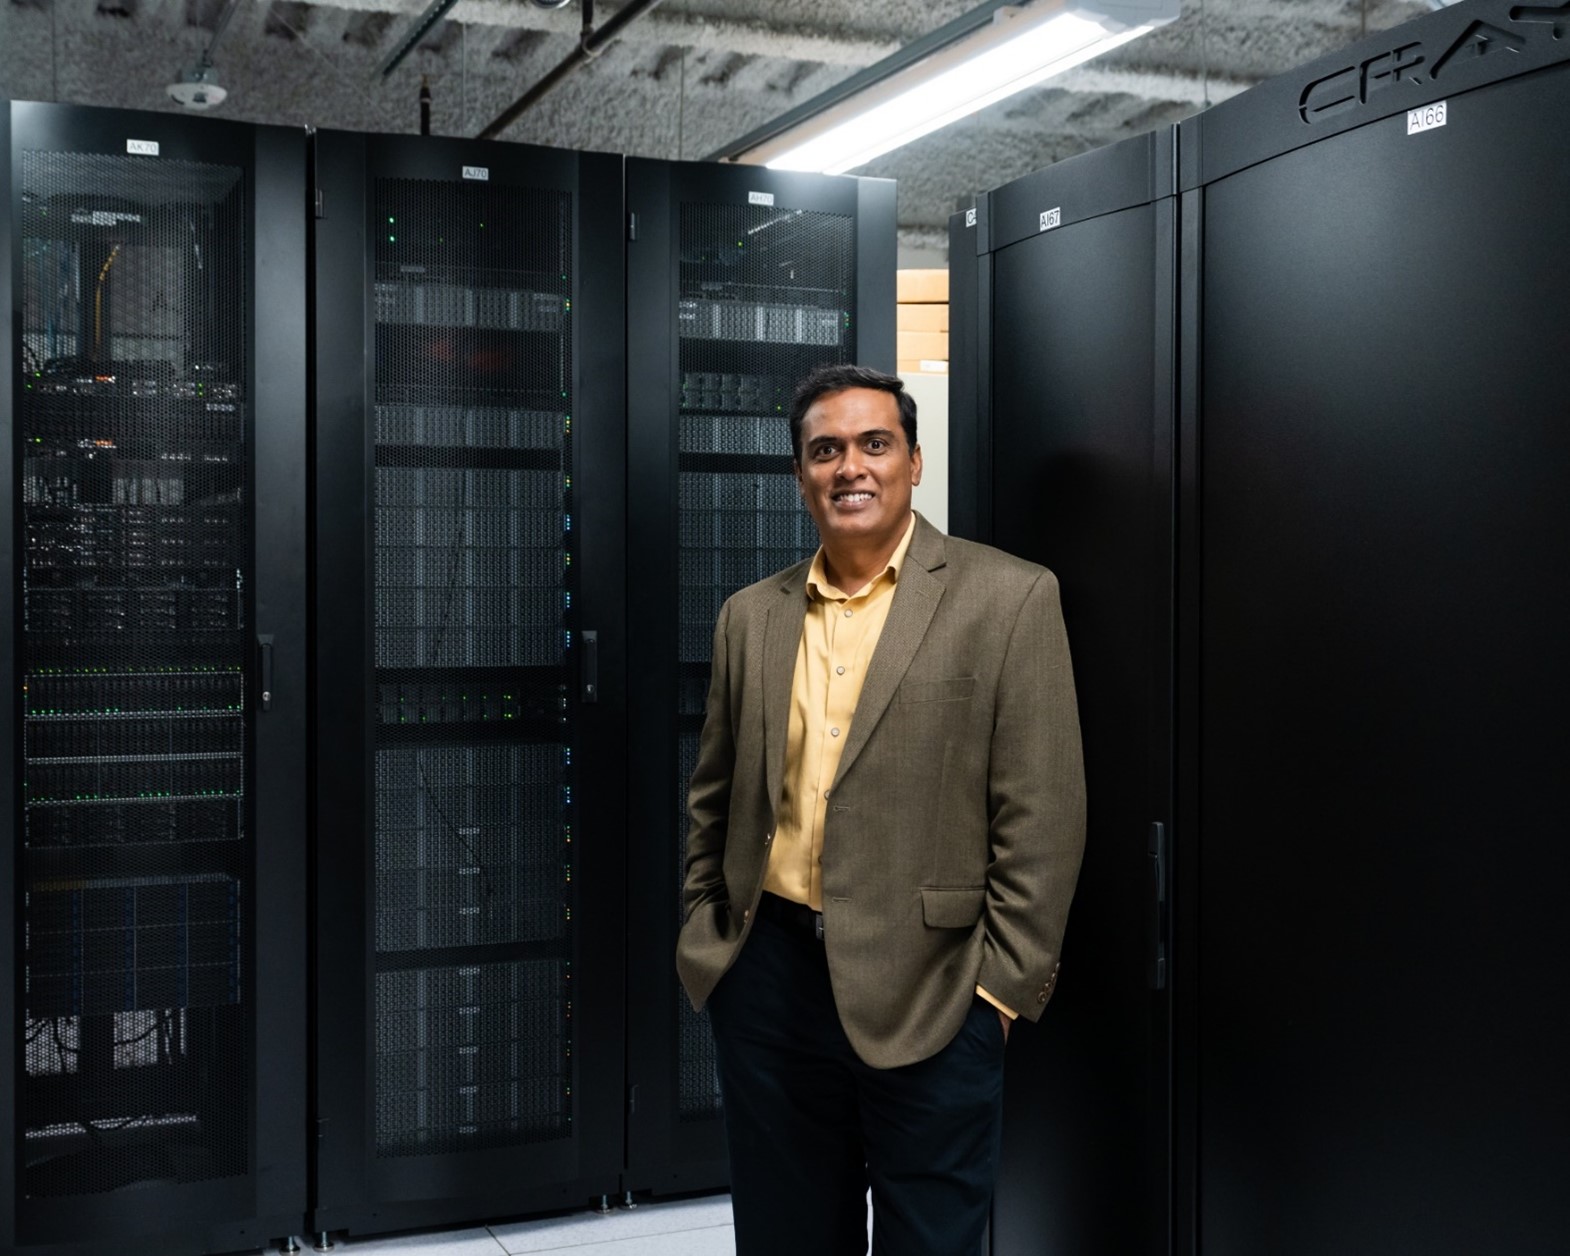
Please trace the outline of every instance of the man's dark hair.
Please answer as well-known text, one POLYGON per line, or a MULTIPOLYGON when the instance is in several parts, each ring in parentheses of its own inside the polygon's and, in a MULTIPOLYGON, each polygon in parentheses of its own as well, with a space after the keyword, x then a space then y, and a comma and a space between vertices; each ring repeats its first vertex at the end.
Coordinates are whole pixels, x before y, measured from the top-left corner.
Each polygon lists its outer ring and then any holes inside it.
POLYGON ((802 427, 807 411, 820 399, 849 389, 862 388, 886 392, 895 397, 898 405, 900 423, 906 437, 909 450, 914 453, 917 443, 917 406, 914 398, 906 391, 902 379, 871 368, 852 364, 837 364, 817 368, 798 384, 793 398, 790 415, 791 441, 795 460, 800 464, 802 449, 802 427))

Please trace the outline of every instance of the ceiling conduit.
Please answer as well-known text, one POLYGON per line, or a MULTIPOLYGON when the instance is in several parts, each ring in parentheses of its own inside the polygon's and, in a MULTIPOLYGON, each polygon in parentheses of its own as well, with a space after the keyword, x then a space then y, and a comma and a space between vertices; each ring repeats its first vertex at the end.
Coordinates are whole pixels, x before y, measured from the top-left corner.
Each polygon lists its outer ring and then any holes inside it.
POLYGON ((479 139, 494 139, 528 109, 552 90, 578 67, 596 58, 604 49, 630 23, 656 7, 662 0, 630 0, 597 31, 593 29, 593 0, 582 0, 583 25, 578 48, 477 134, 479 139))

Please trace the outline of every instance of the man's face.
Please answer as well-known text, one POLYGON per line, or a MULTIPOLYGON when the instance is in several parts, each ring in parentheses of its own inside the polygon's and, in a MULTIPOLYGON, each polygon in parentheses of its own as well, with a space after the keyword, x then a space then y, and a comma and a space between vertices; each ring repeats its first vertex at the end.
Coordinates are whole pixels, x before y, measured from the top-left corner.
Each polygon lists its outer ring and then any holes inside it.
POLYGON ((801 460, 795 469, 805 502, 826 548, 832 550, 838 541, 876 547, 886 543, 892 551, 909 524, 912 488, 920 483, 922 463, 920 449, 910 450, 899 421, 898 402, 893 395, 876 389, 852 388, 818 399, 804 415, 801 432, 801 460))

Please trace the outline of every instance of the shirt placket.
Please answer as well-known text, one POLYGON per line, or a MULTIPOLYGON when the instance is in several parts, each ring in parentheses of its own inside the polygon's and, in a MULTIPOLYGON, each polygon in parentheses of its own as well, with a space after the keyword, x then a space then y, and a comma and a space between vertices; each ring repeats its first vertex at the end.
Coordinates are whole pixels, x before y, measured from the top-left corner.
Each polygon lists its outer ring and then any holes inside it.
POLYGON ((853 651, 854 633, 849 629, 857 614, 849 598, 825 602, 826 649, 825 706, 816 772, 813 817, 811 902, 821 902, 821 857, 824 827, 829 795, 839 760, 838 750, 848 730, 849 712, 846 708, 843 695, 852 678, 849 659, 853 651))

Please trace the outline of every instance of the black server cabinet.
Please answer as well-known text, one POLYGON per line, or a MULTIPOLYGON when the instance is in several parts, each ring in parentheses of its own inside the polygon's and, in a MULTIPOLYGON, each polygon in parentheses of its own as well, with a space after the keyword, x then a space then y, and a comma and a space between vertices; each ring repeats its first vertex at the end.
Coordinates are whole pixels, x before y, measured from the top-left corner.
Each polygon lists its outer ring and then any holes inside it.
POLYGON ((305 135, 134 113, 16 104, 0 108, 6 189, 0 255, 5 351, 0 356, 0 513, 6 613, 0 623, 0 807, 6 890, 0 897, 0 959, 8 976, 0 1005, 0 1247, 13 1252, 206 1252, 253 1248, 299 1229, 305 1206, 304 936, 306 659, 304 577, 305 135))
POLYGON ((617 1188, 623 1156, 624 424, 622 163, 619 157, 449 140, 322 134, 315 137, 315 617, 318 691, 313 1231, 371 1231, 472 1220, 577 1204, 617 1188))
POLYGON ((1079 699, 1091 812, 1085 857, 1065 943, 1062 982, 1041 1023, 1018 1032, 1008 1051, 1003 1152, 990 1232, 997 1256, 1102 1252, 1153 1255, 1167 1251, 1169 1196, 1168 980, 1162 879, 1171 833, 1172 471, 1176 294, 1174 133, 1169 128, 1055 165, 981 197, 971 226, 960 215, 953 221, 954 344, 985 355, 955 362, 956 410, 976 416, 969 439, 980 469, 981 531, 992 544, 1050 567, 1061 581, 1079 699))
POLYGON ((982 366, 991 356, 982 352, 982 309, 987 309, 990 330, 991 264, 983 233, 979 230, 985 209, 986 193, 980 193, 975 206, 951 216, 949 224, 949 267, 950 353, 948 389, 949 533, 967 539, 989 542, 991 493, 989 452, 982 447, 983 386, 990 388, 990 371, 982 366))
POLYGON ((685 856, 687 781, 694 763, 707 685, 713 626, 726 596, 813 553, 818 539, 794 483, 787 417, 794 383, 819 364, 856 361, 891 372, 894 366, 895 187, 891 181, 782 173, 761 168, 628 160, 629 606, 639 625, 631 650, 628 1055, 628 1189, 666 1191, 709 1188, 728 1182, 718 1087, 707 1020, 693 1012, 675 977, 673 960, 685 856))
POLYGON ((1567 652, 1570 447, 1570 239, 1563 228, 1570 197, 1570 9, 1477 0, 1387 31, 1214 109, 1183 129, 1184 366, 1179 781, 1187 846, 1183 921, 1182 1154, 1197 1161, 1197 1201, 1178 1248, 1218 1256, 1318 1256, 1330 1250, 1543 1256, 1564 1251, 1570 1227, 1570 1096, 1563 1070, 1570 1023, 1560 964, 1570 863, 1563 818, 1570 666, 1567 652))

